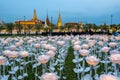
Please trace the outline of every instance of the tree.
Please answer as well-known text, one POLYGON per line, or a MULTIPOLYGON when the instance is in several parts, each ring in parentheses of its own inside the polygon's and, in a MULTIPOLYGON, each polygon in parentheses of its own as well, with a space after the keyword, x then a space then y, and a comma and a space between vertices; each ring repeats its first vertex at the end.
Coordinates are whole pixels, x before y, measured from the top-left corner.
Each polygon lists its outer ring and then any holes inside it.
POLYGON ((17 29, 17 33, 20 34, 21 34, 21 32, 23 28, 24 27, 20 24, 17 24, 15 25, 17 29))
POLYGON ((33 27, 32 25, 28 25, 28 28, 27 26, 28 30, 29 34, 30 34, 33 27))
POLYGON ((37 30, 40 34, 40 32, 42 25, 43 24, 36 24, 35 26, 36 32, 37 30))
POLYGON ((2 25, 0 25, 0 34, 3 29, 4 29, 2 25))
POLYGON ((7 23, 6 26, 6 28, 10 35, 11 34, 12 34, 14 28, 14 24, 12 23, 7 23))

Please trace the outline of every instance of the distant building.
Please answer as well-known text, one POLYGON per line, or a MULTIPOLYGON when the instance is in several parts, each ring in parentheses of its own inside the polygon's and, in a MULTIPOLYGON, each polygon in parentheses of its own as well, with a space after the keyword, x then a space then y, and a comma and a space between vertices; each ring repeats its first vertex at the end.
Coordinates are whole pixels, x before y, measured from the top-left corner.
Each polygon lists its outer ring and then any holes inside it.
POLYGON ((61 16, 59 11, 59 13, 57 25, 58 28, 61 28, 62 26, 62 21, 61 16))
POLYGON ((63 25, 66 27, 77 27, 79 24, 76 22, 68 22, 63 25))
POLYGON ((40 24, 44 24, 45 22, 41 20, 40 21, 37 17, 36 10, 34 10, 34 12, 32 20, 23 20, 15 21, 15 24, 28 25, 33 25, 40 24))

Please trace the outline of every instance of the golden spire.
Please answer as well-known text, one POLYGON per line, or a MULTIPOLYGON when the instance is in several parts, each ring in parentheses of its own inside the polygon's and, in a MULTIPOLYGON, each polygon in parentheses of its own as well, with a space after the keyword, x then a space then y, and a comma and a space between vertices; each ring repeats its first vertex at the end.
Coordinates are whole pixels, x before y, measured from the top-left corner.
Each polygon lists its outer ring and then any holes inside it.
POLYGON ((37 20, 36 10, 34 8, 34 14, 32 20, 37 20))
POLYGON ((59 29, 62 25, 62 22, 60 14, 60 11, 59 13, 57 25, 59 29))

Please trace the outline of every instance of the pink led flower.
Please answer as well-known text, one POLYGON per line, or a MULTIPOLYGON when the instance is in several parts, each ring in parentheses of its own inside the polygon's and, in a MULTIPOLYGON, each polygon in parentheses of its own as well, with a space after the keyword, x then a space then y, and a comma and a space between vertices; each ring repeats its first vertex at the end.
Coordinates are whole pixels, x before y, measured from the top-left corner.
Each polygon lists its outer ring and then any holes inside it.
POLYGON ((104 44, 102 43, 104 42, 100 41, 97 43, 101 46, 104 44))
POLYGON ((65 42, 63 41, 59 41, 56 43, 60 46, 64 45, 65 42))
POLYGON ((5 57, 1 56, 0 57, 0 65, 4 64, 7 60, 5 57))
POLYGON ((7 50, 3 51, 3 52, 5 56, 10 56, 8 55, 12 52, 10 50, 7 50))
POLYGON ((15 45, 11 45, 10 48, 11 50, 15 50, 16 46, 15 45))
POLYGON ((50 47, 50 50, 55 51, 56 51, 56 48, 54 47, 50 47))
POLYGON ((58 80, 57 75, 53 73, 46 73, 42 75, 40 80, 58 80))
POLYGON ((120 80, 119 78, 112 75, 107 74, 106 76, 106 74, 102 74, 101 76, 100 74, 99 80, 120 80))
POLYGON ((80 50, 80 45, 74 45, 74 50, 80 50))
POLYGON ((49 61, 50 57, 46 55, 40 55, 37 60, 39 63, 44 64, 45 64, 49 61))
POLYGON ((115 47, 116 45, 116 43, 114 42, 112 42, 110 43, 109 44, 110 47, 115 47))
POLYGON ((98 59, 94 56, 90 56, 86 57, 86 62, 90 65, 94 66, 98 64, 99 63, 99 59, 98 59))
POLYGON ((36 48, 39 48, 40 46, 40 44, 34 44, 35 49, 36 48))
POLYGON ((89 52, 88 50, 80 50, 80 53, 83 57, 88 56, 89 52))
POLYGON ((20 54, 20 56, 25 57, 26 57, 30 54, 26 51, 22 51, 20 54))
POLYGON ((75 40, 74 45, 79 45, 80 43, 80 41, 76 41, 75 40))
POLYGON ((88 49, 90 47, 86 44, 83 44, 82 47, 84 49, 88 49))
POLYGON ((33 41, 34 40, 28 40, 28 44, 31 44, 33 41))
POLYGON ((17 47, 21 46, 23 44, 20 42, 18 42, 14 45, 17 47))
POLYGON ((44 44, 44 48, 47 50, 48 50, 53 46, 49 44, 45 45, 44 44))
POLYGON ((120 64, 120 54, 111 54, 110 59, 111 62, 116 64, 120 64))
POLYGON ((109 48, 107 47, 103 47, 102 50, 102 52, 107 53, 109 50, 109 48))
POLYGON ((16 58, 18 56, 18 52, 15 51, 11 51, 9 55, 7 55, 11 58, 16 58))
POLYGON ((55 56, 55 52, 53 51, 49 51, 45 54, 51 57, 54 57, 55 56))
POLYGON ((2 42, 4 44, 2 45, 7 45, 8 43, 8 41, 6 40, 2 42))

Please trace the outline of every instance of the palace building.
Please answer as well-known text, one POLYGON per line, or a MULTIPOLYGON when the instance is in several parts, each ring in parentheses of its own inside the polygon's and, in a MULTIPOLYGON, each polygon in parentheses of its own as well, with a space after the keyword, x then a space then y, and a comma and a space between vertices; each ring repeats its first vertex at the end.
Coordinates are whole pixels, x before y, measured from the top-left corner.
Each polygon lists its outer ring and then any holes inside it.
POLYGON ((37 17, 36 10, 34 10, 33 18, 30 20, 23 20, 15 21, 15 24, 28 25, 33 25, 40 24, 44 24, 45 22, 41 20, 40 21, 37 17))

